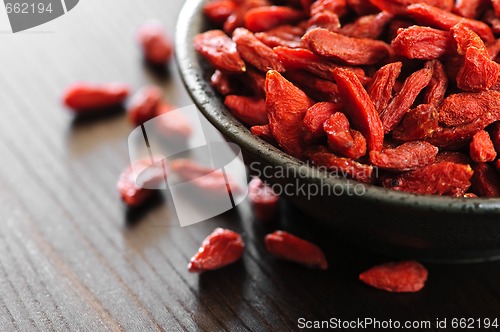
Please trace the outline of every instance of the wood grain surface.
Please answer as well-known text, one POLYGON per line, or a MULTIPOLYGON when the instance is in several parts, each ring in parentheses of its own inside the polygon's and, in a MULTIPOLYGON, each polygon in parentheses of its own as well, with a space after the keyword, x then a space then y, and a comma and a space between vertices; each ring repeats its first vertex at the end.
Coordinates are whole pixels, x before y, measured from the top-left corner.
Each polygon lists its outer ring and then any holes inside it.
POLYGON ((68 84, 78 80, 129 82, 135 89, 151 83, 161 86, 168 101, 179 106, 191 105, 173 63, 167 75, 159 75, 144 66, 134 40, 134 30, 143 21, 152 17, 161 20, 172 36, 182 0, 119 1, 104 0, 84 0, 68 14, 55 21, 24 33, 14 34, 4 32, 0 34, 0 272, 0 331, 292 331, 298 329, 298 319, 325 320, 335 317, 344 320, 368 317, 397 320, 434 320, 447 317, 500 318, 500 263, 466 265, 428 265, 430 275, 427 287, 418 294, 390 294, 369 288, 357 280, 358 273, 373 265, 390 259, 358 249, 342 241, 341 234, 325 234, 307 217, 284 202, 280 222, 264 225, 254 221, 248 204, 207 222, 184 228, 173 222, 171 204, 168 199, 158 199, 145 209, 131 213, 121 203, 115 189, 117 177, 128 162, 127 137, 132 129, 122 113, 91 121, 76 121, 60 104, 60 95, 68 84), (186 264, 203 239, 218 225, 242 232, 248 246, 242 261, 221 270, 200 275, 187 273, 186 264), (275 260, 266 253, 263 242, 265 234, 279 228, 285 229, 318 243, 326 251, 331 267, 328 272, 318 272, 275 260))

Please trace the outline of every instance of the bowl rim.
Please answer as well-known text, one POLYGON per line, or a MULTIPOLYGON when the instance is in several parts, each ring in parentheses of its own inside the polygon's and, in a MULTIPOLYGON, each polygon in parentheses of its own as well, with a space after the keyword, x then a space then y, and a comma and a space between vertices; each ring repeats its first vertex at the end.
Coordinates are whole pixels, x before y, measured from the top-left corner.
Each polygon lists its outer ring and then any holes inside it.
MULTIPOLYGON (((175 54, 181 78, 188 92, 196 106, 209 121, 231 141, 252 154, 257 155, 271 165, 284 167, 300 174, 307 176, 307 180, 313 182, 324 181, 331 185, 342 186, 343 190, 353 183, 359 185, 357 181, 331 177, 325 172, 315 170, 304 162, 292 157, 270 144, 254 135, 234 117, 225 107, 220 97, 206 80, 200 64, 200 57, 194 49, 192 41, 195 35, 203 31, 199 30, 207 24, 202 11, 202 5, 207 0, 186 0, 179 15, 176 27, 175 42, 175 54)), ((419 195, 391 190, 369 184, 362 184, 366 187, 365 195, 355 197, 361 200, 368 200, 396 206, 400 208, 413 208, 417 207, 437 212, 486 214, 500 214, 500 198, 458 198, 428 195, 419 195)))

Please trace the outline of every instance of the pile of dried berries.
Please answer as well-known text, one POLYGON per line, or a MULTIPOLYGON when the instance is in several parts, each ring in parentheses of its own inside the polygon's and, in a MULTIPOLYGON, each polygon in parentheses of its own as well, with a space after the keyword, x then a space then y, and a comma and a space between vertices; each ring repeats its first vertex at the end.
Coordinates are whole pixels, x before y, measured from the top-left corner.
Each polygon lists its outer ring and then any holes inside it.
POLYGON ((467 1, 399 0, 211 0, 204 7, 204 13, 219 30, 212 30, 196 35, 193 47, 215 68, 210 82, 225 99, 225 104, 235 117, 250 127, 252 133, 276 145, 294 157, 346 174, 359 181, 376 184, 391 189, 419 194, 446 195, 457 197, 500 197, 500 161, 496 158, 500 148, 500 40, 500 6, 497 0, 467 1))

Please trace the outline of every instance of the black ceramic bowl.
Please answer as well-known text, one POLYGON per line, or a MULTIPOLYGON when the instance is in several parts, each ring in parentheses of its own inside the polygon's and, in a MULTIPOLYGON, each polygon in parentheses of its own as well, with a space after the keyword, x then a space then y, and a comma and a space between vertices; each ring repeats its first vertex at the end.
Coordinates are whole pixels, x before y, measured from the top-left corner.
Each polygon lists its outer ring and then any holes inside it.
MULTIPOLYGON (((376 186, 366 185, 364 195, 314 195, 309 197, 299 194, 288 197, 296 206, 311 216, 312 221, 321 223, 332 231, 339 232, 351 241, 372 249, 395 256, 442 262, 470 262, 491 260, 500 258, 500 199, 464 199, 430 196, 421 196, 388 190, 376 186)), ((355 181, 336 178, 317 171, 255 136, 226 110, 222 99, 208 82, 212 71, 205 61, 194 50, 192 41, 195 35, 208 29, 209 25, 202 13, 203 0, 187 0, 178 20, 176 36, 176 55, 182 78, 194 102, 209 121, 225 135, 227 139, 239 145, 243 151, 246 161, 256 161, 261 169, 266 166, 278 169, 286 169, 288 174, 296 174, 287 178, 279 177, 270 180, 282 185, 291 183, 296 187, 302 185, 336 187, 338 192, 352 190, 355 181)))

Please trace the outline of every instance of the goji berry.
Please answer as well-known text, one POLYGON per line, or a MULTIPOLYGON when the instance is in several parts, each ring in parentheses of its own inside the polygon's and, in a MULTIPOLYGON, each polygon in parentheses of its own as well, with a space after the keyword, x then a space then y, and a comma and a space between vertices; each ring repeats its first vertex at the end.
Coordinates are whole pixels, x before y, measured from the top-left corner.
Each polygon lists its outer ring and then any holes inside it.
POLYGON ((217 228, 206 238, 204 240, 197 253, 192 257, 188 266, 188 271, 194 273, 204 272, 206 271, 218 269, 236 262, 242 257, 245 247, 245 243, 239 234, 227 229, 217 228))
POLYGON ((453 9, 453 12, 458 15, 463 17, 472 19, 477 17, 480 11, 485 8, 488 3, 488 0, 457 0, 453 9))
POLYGON ((401 90, 392 100, 387 107, 380 114, 380 118, 383 124, 384 130, 386 134, 392 131, 400 122, 404 116, 410 109, 419 94, 430 82, 432 78, 432 70, 425 68, 414 73, 407 78, 401 90))
POLYGON ((359 279, 365 283, 373 287, 391 292, 417 292, 424 288, 428 276, 428 272, 424 266, 415 261, 404 261, 395 263, 393 262, 376 266, 360 274, 359 279))
POLYGON ((373 150, 380 151, 382 148, 384 135, 382 123, 375 108, 375 107, 368 94, 357 77, 351 72, 347 70, 339 68, 335 70, 334 75, 343 104, 346 109, 346 114, 353 125, 357 129, 362 133, 366 140, 369 152, 373 150))
POLYGON ((278 56, 272 49, 263 43, 249 31, 243 28, 237 28, 233 33, 233 39, 237 46, 237 49, 240 55, 245 61, 261 71, 266 72, 269 70, 275 70, 281 72, 286 71, 278 56))
POLYGON ((245 27, 252 32, 257 32, 269 30, 278 26, 285 24, 289 24, 297 22, 304 18, 303 12, 289 7, 279 6, 264 6, 255 8, 249 10, 245 16, 245 27))
POLYGON ((97 84, 89 83, 75 83, 67 88, 63 96, 63 100, 64 104, 78 114, 94 111, 120 105, 123 103, 129 94, 129 89, 128 85, 120 83, 97 84))
POLYGON ((157 22, 150 22, 141 26, 138 31, 138 39, 140 44, 141 44, 145 59, 152 64, 160 65, 164 65, 172 58, 173 52, 173 48, 171 43, 167 37, 161 24, 157 22))
POLYGON ((268 6, 269 2, 266 0, 239 0, 235 9, 227 19, 224 23, 223 29, 227 34, 231 34, 236 28, 245 26, 245 19, 247 12, 253 8, 264 6, 268 6))
POLYGON ((318 140, 325 136, 325 132, 323 128, 324 123, 330 118, 330 116, 339 110, 339 106, 336 104, 328 102, 321 102, 315 104, 308 109, 305 115, 303 122, 304 127, 305 139, 308 142, 313 142, 318 140))
POLYGON ((498 17, 500 17, 500 1, 498 0, 492 0, 493 7, 495 12, 498 17))
POLYGON ((193 185, 202 190, 205 194, 226 196, 230 192, 237 194, 242 192, 242 188, 238 184, 229 174, 225 175, 222 171, 201 165, 193 160, 187 159, 177 159, 169 163, 168 168, 185 181, 189 181, 193 185))
POLYGON ((165 180, 166 175, 160 162, 161 162, 159 158, 154 158, 152 159, 149 158, 136 161, 122 172, 117 183, 117 189, 124 203, 130 207, 137 207, 141 205, 153 195, 154 191, 146 188, 147 187, 152 187, 165 180))
POLYGON ((439 130, 438 118, 439 116, 438 110, 433 106, 429 104, 421 104, 414 109, 410 110, 404 117, 400 124, 393 130, 393 138, 397 140, 404 141, 422 140, 432 135, 435 131, 439 130))
POLYGON ((337 86, 334 82, 320 78, 317 76, 305 71, 301 70, 288 70, 286 73, 286 78, 290 80, 292 83, 300 88, 309 96, 315 100, 320 101, 325 101, 333 103, 337 103, 339 101, 338 90, 337 86))
POLYGON ((273 48, 280 46, 292 48, 301 48, 302 46, 301 37, 305 32, 302 28, 288 25, 283 25, 265 32, 261 32, 255 33, 255 36, 261 41, 268 46, 273 48))
POLYGON ((350 65, 370 65, 378 63, 385 59, 389 58, 391 54, 391 47, 382 41, 364 38, 353 38, 321 28, 317 28, 309 31, 302 37, 304 44, 312 51, 316 54, 328 58, 338 60, 350 65))
POLYGON ((251 129, 252 134, 253 134, 257 136, 274 145, 278 145, 272 134, 270 130, 269 125, 262 125, 260 126, 252 126, 251 129))
POLYGON ((446 11, 451 11, 453 7, 454 1, 452 0, 446 0, 442 1, 436 0, 370 0, 370 2, 376 6, 381 10, 395 14, 405 14, 407 11, 407 7, 411 5, 420 3, 425 4, 439 8, 446 11))
POLYGON ((312 243, 284 231, 277 231, 273 233, 266 235, 265 242, 267 251, 278 258, 294 262, 311 268, 315 268, 325 270, 328 268, 328 263, 322 250, 317 246, 312 243))
POLYGON ((240 56, 237 50, 236 45, 222 30, 212 30, 197 35, 194 40, 194 46, 197 52, 204 56, 212 65, 214 67, 222 71, 238 73, 244 72, 246 69, 245 63, 240 56))
POLYGON ((418 141, 405 143, 393 149, 386 149, 381 152, 375 151, 370 151, 370 163, 382 169, 394 171, 410 171, 427 165, 433 163, 438 153, 438 148, 426 142, 418 141))
POLYGON ((411 27, 398 31, 397 37, 393 40, 391 44, 396 54, 403 56, 410 59, 430 60, 439 58, 453 50, 452 39, 449 32, 435 29, 429 27, 415 26, 411 26, 411 27))
POLYGON ((424 67, 431 69, 433 72, 431 80, 426 90, 425 94, 424 99, 425 104, 429 104, 438 107, 443 103, 448 86, 449 81, 442 64, 439 60, 433 60, 426 63, 424 67))
POLYGON ((491 28, 493 33, 496 35, 500 33, 500 16, 496 15, 494 10, 486 10, 481 19, 481 21, 482 21, 488 24, 491 28))
POLYGON ((332 31, 338 31, 341 27, 339 16, 329 11, 325 11, 316 14, 308 20, 308 29, 323 28, 332 31))
POLYGON ((385 188, 417 194, 438 195, 445 195, 457 197, 465 194, 471 185, 470 180, 474 172, 469 165, 464 165, 447 162, 439 162, 422 167, 412 171, 391 177, 386 178, 382 183, 385 188))
POLYGON ((319 13, 326 12, 324 11, 329 11, 339 16, 341 16, 346 13, 346 4, 347 6, 346 0, 317 0, 311 4, 310 9, 311 15, 313 16, 319 13))
POLYGON ((318 149, 317 151, 313 151, 308 154, 309 158, 315 166, 325 168, 336 175, 346 178, 352 178, 358 181, 366 183, 372 183, 374 180, 373 175, 374 171, 372 166, 359 163, 349 158, 343 158, 327 152, 322 149, 318 149))
POLYGON ((351 129, 347 118, 342 112, 335 112, 328 120, 324 122, 324 130, 327 136, 329 148, 332 152, 353 159, 358 159, 366 154, 366 141, 362 134, 357 131, 351 129))
POLYGON ((345 35, 350 37, 357 38, 363 38, 376 39, 380 37, 384 31, 387 24, 393 19, 393 15, 386 12, 381 12, 381 13, 359 17, 357 20, 352 23, 343 26, 340 32, 345 35))
POLYGON ((253 177, 248 186, 248 196, 252 205, 254 214, 256 219, 262 221, 270 221, 276 218, 278 214, 279 205, 279 201, 280 197, 274 192, 272 188, 257 177, 253 177))
POLYGON ((230 0, 217 0, 209 2, 203 6, 203 13, 213 22, 221 26, 234 11, 238 5, 234 1, 230 0))
POLYGON ((491 162, 495 160, 497 155, 495 148, 491 139, 487 131, 481 130, 476 133, 473 137, 470 146, 470 155, 473 161, 478 163, 491 162))
POLYGON ((490 43, 495 39, 490 27, 485 23, 475 20, 464 18, 444 10, 422 3, 418 3, 408 7, 406 12, 420 24, 428 25, 432 27, 448 30, 459 23, 463 24, 478 34, 486 43, 490 43))
POLYGON ((128 110, 128 117, 131 123, 137 126, 153 118, 157 115, 157 109, 161 102, 162 96, 162 91, 157 87, 152 86, 148 87, 145 87, 139 90, 132 98, 129 105, 128 110))
MULTIPOLYGON (((474 93, 466 93, 452 94, 445 99, 439 111, 439 121, 443 124, 449 127, 454 127, 466 125, 481 117, 485 120, 488 118, 482 117, 488 113, 492 116, 499 112, 500 102, 500 92, 494 91, 484 91, 486 92, 474 93)), ((483 127, 478 130, 484 129, 483 127)))
POLYGON ((258 125, 264 125, 268 123, 268 119, 266 109, 266 103, 265 99, 233 95, 227 95, 224 102, 225 105, 237 119, 251 126, 258 125))
POLYGON ((266 101, 269 123, 269 127, 273 136, 282 148, 288 153, 298 158, 302 157, 302 150, 304 146, 304 139, 302 131, 302 125, 305 114, 307 110, 312 104, 311 100, 305 95, 305 93, 288 81, 277 72, 272 70, 267 72, 266 79, 266 101))
POLYGON ((478 198, 478 196, 476 194, 472 193, 467 193, 462 196, 465 198, 478 198))
POLYGON ((451 28, 454 38, 458 46, 458 53, 464 55, 463 63, 458 72, 456 78, 458 87, 463 90, 468 91, 482 91, 490 89, 497 81, 500 71, 500 65, 495 62, 490 60, 488 50, 482 41, 476 33, 463 24, 458 24, 451 28))
POLYGON ((352 67, 341 67, 329 61, 322 59, 309 50, 299 48, 295 49, 283 47, 277 47, 273 49, 278 55, 287 70, 292 70, 296 69, 305 70, 322 78, 328 80, 332 80, 334 70, 340 67, 350 70, 356 74, 361 81, 365 78, 365 74, 364 69, 352 67))
POLYGON ((471 191, 482 197, 500 197, 500 177, 493 167, 486 163, 477 163, 472 165, 474 172, 474 174, 471 180, 472 184, 471 191))
POLYGON ((402 66, 402 62, 395 62, 384 66, 377 71, 368 87, 367 91, 378 113, 385 109, 392 97, 393 88, 400 74, 402 66))

